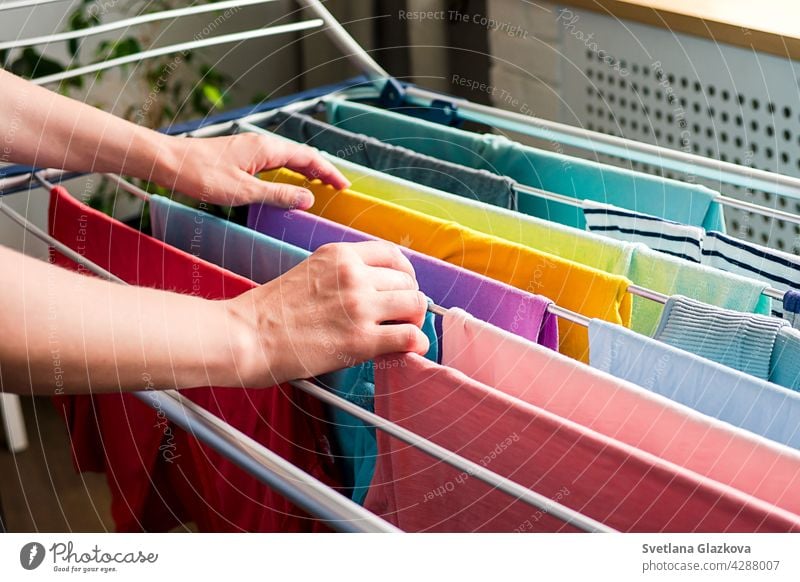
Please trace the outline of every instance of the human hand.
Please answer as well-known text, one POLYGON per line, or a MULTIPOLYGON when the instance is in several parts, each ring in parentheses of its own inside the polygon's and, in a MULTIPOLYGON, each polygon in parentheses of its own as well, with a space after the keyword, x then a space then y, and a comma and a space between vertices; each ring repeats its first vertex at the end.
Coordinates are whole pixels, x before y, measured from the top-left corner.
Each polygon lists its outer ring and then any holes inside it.
POLYGON ((237 366, 243 386, 272 385, 292 379, 304 378, 351 366, 384 354, 396 352, 415 352, 422 355, 429 350, 429 341, 421 329, 427 307, 425 296, 419 291, 411 264, 395 245, 380 241, 324 245, 302 263, 279 278, 227 302, 230 314, 249 330, 248 348, 237 366))
POLYGON ((313 205, 314 198, 310 191, 293 185, 265 182, 254 176, 258 172, 285 166, 311 179, 318 179, 341 190, 351 185, 342 174, 313 148, 297 144, 275 137, 250 133, 225 137, 202 138, 167 137, 152 179, 160 185, 193 197, 207 203, 232 206, 261 202, 280 207, 306 209, 313 205))

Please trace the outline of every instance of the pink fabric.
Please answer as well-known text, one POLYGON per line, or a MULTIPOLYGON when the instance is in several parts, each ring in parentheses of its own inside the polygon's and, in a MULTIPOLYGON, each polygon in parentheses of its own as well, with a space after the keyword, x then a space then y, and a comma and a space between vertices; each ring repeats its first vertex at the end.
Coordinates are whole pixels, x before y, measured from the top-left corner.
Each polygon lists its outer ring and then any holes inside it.
MULTIPOLYGON (((800 531, 800 518, 788 512, 476 382, 456 370, 431 363, 413 354, 388 356, 376 362, 376 411, 379 415, 546 496, 623 532, 777 532, 800 531)), ((375 475, 365 506, 407 531, 572 531, 571 527, 468 476, 378 431, 379 456, 375 475)))
POLYGON ((491 386, 507 394, 722 483, 730 486, 800 515, 800 454, 796 451, 702 414, 682 405, 515 336, 479 320, 461 310, 451 308, 443 318, 442 364, 457 369, 474 380, 491 386))

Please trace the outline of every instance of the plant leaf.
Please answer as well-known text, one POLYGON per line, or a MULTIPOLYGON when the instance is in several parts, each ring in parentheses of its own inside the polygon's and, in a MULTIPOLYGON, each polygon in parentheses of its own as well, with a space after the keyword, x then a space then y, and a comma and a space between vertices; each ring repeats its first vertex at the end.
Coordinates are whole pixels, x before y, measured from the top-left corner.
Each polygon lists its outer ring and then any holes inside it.
POLYGON ((222 93, 219 88, 213 85, 207 83, 202 85, 202 91, 204 96, 212 105, 215 109, 224 105, 224 98, 222 93))

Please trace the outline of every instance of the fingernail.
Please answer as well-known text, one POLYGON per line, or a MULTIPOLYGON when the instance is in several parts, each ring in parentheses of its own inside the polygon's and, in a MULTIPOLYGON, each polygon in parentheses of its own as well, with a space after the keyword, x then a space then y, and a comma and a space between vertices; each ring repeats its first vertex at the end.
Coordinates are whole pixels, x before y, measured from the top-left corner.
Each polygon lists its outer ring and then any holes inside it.
POLYGON ((313 195, 310 191, 306 191, 299 194, 294 204, 295 208, 302 210, 307 210, 313 206, 315 200, 313 195))

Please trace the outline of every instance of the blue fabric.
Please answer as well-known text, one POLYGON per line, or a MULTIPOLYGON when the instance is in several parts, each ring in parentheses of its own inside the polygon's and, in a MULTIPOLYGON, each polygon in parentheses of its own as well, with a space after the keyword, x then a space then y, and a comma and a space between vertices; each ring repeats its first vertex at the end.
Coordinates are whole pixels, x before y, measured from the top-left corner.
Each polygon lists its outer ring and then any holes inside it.
POLYGON ((793 327, 798 328, 800 321, 800 292, 791 289, 785 292, 783 300, 783 308, 785 312, 785 315, 791 323, 793 327))
MULTIPOLYGON (((331 99, 327 104, 328 122, 349 131, 365 134, 389 143, 452 162, 505 175, 520 183, 582 200, 587 199, 693 226, 724 232, 724 219, 721 205, 716 200, 718 194, 704 187, 632 171, 521 145, 497 135, 477 134, 352 102, 331 99)), ((520 193, 518 198, 519 210, 524 213, 582 229, 586 227, 582 208, 520 193)))
POLYGON ((792 290, 785 293, 783 301, 784 309, 790 312, 795 313, 800 313, 800 292, 792 290))
MULTIPOLYGON (((262 284, 278 277, 304 260, 311 254, 307 251, 260 233, 159 196, 152 196, 150 206, 153 236, 170 245, 262 284)), ((352 416, 331 406, 330 414, 337 451, 342 463, 344 484, 352 489, 352 499, 363 504, 375 468, 377 449, 375 429, 352 416)), ((371 361, 322 376, 316 380, 331 391, 373 412, 374 384, 374 367, 371 361)), ((427 313, 423 329, 430 341, 431 347, 426 357, 435 362, 438 358, 438 344, 433 313, 427 313)))
POLYGON ((723 309, 678 295, 670 297, 667 301, 658 327, 654 335, 654 339, 761 379, 769 380, 773 352, 778 334, 782 327, 788 326, 787 322, 777 318, 723 309))
POLYGON ((769 381, 796 391, 800 390, 800 331, 789 327, 784 327, 779 332, 776 338, 771 359, 769 381))
POLYGON ((800 394, 766 381, 755 378, 636 333, 623 327, 598 320, 592 320, 589 325, 590 364, 594 367, 688 406, 700 412, 793 448, 800 450, 800 394))
POLYGON ((267 101, 206 117, 172 125, 159 130, 168 134, 178 134, 197 130, 206 126, 240 119, 246 116, 256 113, 268 111, 280 108, 292 103, 316 98, 357 87, 368 86, 373 86, 372 82, 368 80, 366 76, 361 75, 336 83, 316 87, 300 92, 286 96, 274 98, 267 101))

